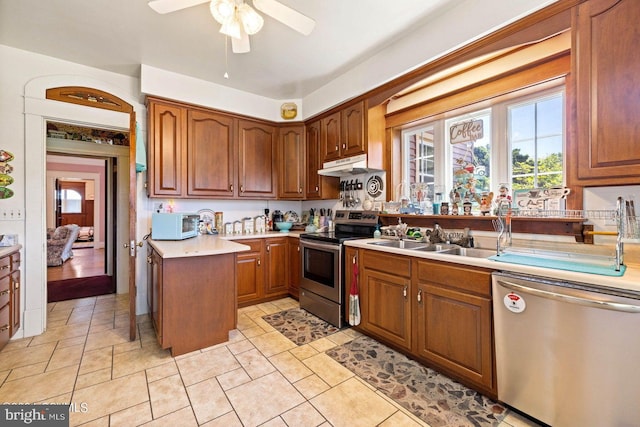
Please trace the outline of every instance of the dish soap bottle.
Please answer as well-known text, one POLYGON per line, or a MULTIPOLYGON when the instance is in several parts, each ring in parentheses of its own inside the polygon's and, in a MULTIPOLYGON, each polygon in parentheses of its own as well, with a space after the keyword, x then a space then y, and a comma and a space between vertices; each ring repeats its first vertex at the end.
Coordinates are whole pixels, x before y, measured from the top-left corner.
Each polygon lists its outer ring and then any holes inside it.
POLYGON ((376 239, 381 238, 381 233, 379 228, 379 224, 378 226, 377 224, 376 229, 373 234, 373 237, 376 239))

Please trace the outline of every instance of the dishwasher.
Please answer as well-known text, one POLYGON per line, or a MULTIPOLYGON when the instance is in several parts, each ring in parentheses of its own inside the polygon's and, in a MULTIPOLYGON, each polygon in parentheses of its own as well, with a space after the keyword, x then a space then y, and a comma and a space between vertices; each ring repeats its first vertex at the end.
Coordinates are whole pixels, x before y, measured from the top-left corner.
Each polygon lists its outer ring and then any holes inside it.
POLYGON ((640 293, 610 288, 512 273, 494 272, 492 278, 497 385, 499 401, 542 422, 557 427, 572 426, 637 426, 640 422, 640 293))

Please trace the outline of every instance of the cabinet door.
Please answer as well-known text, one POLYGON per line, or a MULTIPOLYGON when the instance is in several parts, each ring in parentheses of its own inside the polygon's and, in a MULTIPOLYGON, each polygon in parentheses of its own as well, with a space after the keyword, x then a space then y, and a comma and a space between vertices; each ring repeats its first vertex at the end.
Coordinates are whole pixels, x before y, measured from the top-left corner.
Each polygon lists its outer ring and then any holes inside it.
POLYGON ((288 240, 289 248, 288 246, 289 258, 289 270, 290 274, 289 279, 289 293, 297 299, 299 296, 299 290, 301 275, 301 256, 299 242, 299 238, 293 237, 289 237, 288 240))
POLYGON ((339 196, 339 177, 331 177, 318 175, 317 171, 323 167, 323 158, 321 152, 321 121, 316 121, 309 124, 306 128, 306 199, 337 199, 339 196))
POLYGON ((15 334, 20 327, 21 310, 20 309, 20 298, 21 276, 19 270, 14 270, 11 274, 11 318, 11 337, 15 334))
POLYGON ((346 108, 341 111, 341 136, 340 157, 347 157, 365 153, 365 115, 364 102, 360 102, 352 106, 346 108))
POLYGON ((640 20, 640 3, 636 0, 591 0, 578 5, 573 47, 576 59, 576 93, 577 123, 576 136, 579 178, 605 178, 610 181, 619 178, 612 184, 637 183, 640 171, 640 127, 637 123, 640 113, 640 58, 637 54, 637 48, 640 44, 640 33, 637 29, 637 24, 640 20))
POLYGON ((149 196, 170 196, 179 197, 183 196, 183 187, 185 163, 184 156, 186 133, 185 117, 186 109, 177 105, 159 103, 151 100, 149 106, 149 175, 152 179, 149 183, 149 196))
POLYGON ((339 159, 340 157, 341 118, 341 112, 339 111, 325 118, 321 119, 321 148, 322 162, 326 162, 339 159))
POLYGON ((419 356, 423 357, 470 380, 491 389, 493 384, 492 373, 491 301, 489 299, 421 282, 417 287, 418 296, 417 313, 417 343, 419 356))
POLYGON ((187 195, 192 196, 217 196, 232 197, 234 193, 234 182, 236 159, 234 151, 234 118, 225 115, 197 110, 189 110, 187 118, 188 129, 187 136, 187 195))
POLYGON ((278 171, 279 190, 278 192, 279 198, 300 199, 304 198, 305 160, 304 125, 283 127, 279 129, 279 153, 278 158, 279 162, 278 171))
POLYGON ((239 177, 238 181, 239 189, 238 196, 249 198, 271 198, 276 197, 276 189, 277 185, 274 162, 277 154, 276 127, 247 120, 239 120, 239 177))
POLYGON ((410 287, 409 280, 389 273, 365 269, 361 277, 361 287, 360 292, 362 321, 361 325, 364 329, 382 337, 406 349, 411 349, 411 306, 409 297, 410 287))
POLYGON ((163 265, 163 261, 161 256, 155 251, 153 251, 151 257, 151 290, 152 294, 151 301, 151 315, 154 328, 156 332, 157 339, 161 346, 163 345, 163 265))
POLYGON ((238 303, 244 305, 248 305, 264 296, 264 291, 265 275, 263 266, 262 243, 262 239, 256 239, 254 240, 245 240, 239 241, 243 244, 249 245, 252 249, 248 252, 241 252, 237 254, 236 259, 237 289, 238 299, 238 303))
POLYGON ((287 294, 288 290, 289 270, 288 245, 286 236, 281 238, 270 238, 265 240, 265 248, 267 260, 267 269, 266 294, 287 294))

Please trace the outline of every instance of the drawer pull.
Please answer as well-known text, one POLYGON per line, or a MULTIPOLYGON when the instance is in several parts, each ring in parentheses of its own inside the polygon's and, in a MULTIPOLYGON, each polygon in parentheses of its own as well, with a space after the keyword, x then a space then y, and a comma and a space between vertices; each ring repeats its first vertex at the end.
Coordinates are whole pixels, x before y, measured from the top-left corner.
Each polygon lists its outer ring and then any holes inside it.
POLYGON ((9 265, 3 265, 0 269, 3 270, 9 269, 10 268, 9 265))
POLYGON ((8 295, 10 292, 10 290, 8 289, 6 290, 5 290, 1 292, 0 291, 0 296, 8 295))
POLYGON ((9 325, 7 324, 6 324, 1 327, 0 328, 0 333, 4 332, 9 329, 9 325))

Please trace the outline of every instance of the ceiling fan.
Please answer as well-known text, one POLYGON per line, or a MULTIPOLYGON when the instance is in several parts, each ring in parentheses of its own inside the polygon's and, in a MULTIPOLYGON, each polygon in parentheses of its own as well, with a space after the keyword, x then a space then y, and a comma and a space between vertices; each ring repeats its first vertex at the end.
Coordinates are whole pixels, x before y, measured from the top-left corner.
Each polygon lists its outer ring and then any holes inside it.
MULTIPOLYGON (((161 14, 165 14, 201 4, 210 2, 210 10, 213 16, 221 25, 220 32, 230 37, 232 41, 232 49, 234 53, 245 53, 250 51, 249 35, 255 34, 262 28, 263 18, 243 0, 151 0, 147 3, 152 9, 161 14)), ((304 35, 310 35, 315 25, 314 20, 287 6, 276 0, 253 0, 253 5, 257 9, 304 35)))

